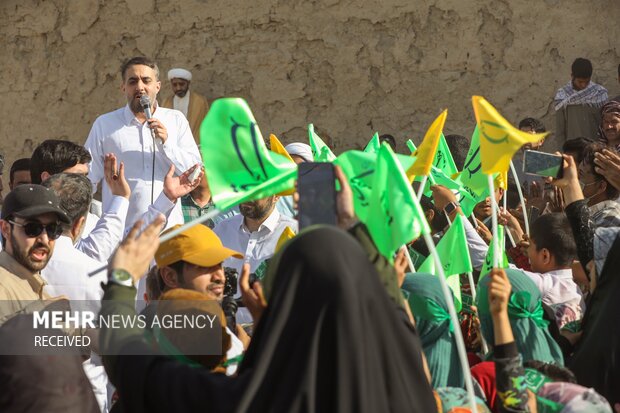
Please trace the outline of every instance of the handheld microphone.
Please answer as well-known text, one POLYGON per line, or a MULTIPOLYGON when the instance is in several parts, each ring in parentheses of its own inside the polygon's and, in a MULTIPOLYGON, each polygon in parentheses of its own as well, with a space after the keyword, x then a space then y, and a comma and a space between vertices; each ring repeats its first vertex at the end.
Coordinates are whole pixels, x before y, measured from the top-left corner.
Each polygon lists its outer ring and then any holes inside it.
POLYGON ((147 119, 152 119, 151 106, 149 95, 145 94, 140 97, 140 104, 144 112, 147 119))

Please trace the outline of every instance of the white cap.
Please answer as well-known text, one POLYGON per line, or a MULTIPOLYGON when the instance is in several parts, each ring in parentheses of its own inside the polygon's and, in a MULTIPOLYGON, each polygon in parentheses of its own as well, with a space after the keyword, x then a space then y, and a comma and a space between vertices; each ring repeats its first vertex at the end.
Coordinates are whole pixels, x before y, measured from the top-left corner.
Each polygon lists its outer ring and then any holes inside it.
POLYGON ((304 161, 309 162, 313 162, 314 160, 311 147, 308 144, 296 142, 286 145, 285 150, 291 155, 295 155, 301 157, 304 161))
POLYGON ((192 74, 188 70, 181 68, 172 68, 168 73, 168 80, 172 80, 173 78, 177 78, 184 79, 188 81, 192 81, 192 74))

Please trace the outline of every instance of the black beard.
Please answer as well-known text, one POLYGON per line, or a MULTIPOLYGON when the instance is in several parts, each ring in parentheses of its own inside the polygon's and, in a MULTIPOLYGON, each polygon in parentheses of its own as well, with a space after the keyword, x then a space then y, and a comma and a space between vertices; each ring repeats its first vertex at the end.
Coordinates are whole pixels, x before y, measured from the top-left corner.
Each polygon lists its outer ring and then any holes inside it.
POLYGON ((24 253, 24 251, 19 249, 15 238, 12 232, 11 235, 11 240, 13 248, 13 258, 19 263, 33 273, 41 271, 46 266, 48 262, 51 257, 51 252, 49 248, 45 245, 39 242, 32 246, 29 250, 24 253), (45 248, 48 252, 47 259, 41 262, 33 262, 30 258, 30 253, 35 249, 41 247, 45 248))
POLYGON ((270 202, 263 207, 259 207, 257 203, 253 202, 250 202, 246 204, 240 204, 239 207, 240 212, 244 217, 252 219, 259 220, 264 218, 268 215, 270 211, 273 206, 274 202, 270 202))

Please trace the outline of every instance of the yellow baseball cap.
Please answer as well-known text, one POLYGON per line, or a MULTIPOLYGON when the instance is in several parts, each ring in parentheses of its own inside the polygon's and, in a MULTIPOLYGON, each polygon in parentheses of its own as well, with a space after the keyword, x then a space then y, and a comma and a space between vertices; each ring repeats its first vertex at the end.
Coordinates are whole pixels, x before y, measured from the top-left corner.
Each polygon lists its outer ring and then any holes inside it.
MULTIPOLYGON (((196 265, 204 267, 210 267, 218 264, 230 257, 234 257, 239 259, 243 259, 243 254, 223 246, 221 241, 217 235, 205 225, 195 225, 173 238, 161 244, 160 245, 155 255, 155 260, 158 267, 166 266, 179 261, 184 261, 196 265)), ((164 234, 180 227, 182 225, 177 225, 164 231, 164 234)))

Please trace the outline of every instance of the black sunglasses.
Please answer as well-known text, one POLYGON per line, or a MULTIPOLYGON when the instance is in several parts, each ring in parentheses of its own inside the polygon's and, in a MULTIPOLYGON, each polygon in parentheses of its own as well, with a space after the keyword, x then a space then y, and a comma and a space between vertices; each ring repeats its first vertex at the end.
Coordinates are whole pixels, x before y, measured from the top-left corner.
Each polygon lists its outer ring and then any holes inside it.
POLYGON ((33 238, 37 237, 45 230, 49 239, 54 240, 58 239, 63 233, 63 226, 55 222, 45 225, 39 222, 27 222, 23 224, 18 223, 14 221, 10 220, 10 223, 24 228, 24 232, 28 237, 33 238))

